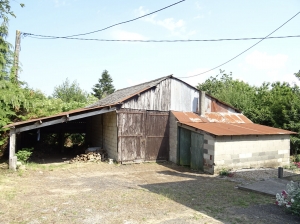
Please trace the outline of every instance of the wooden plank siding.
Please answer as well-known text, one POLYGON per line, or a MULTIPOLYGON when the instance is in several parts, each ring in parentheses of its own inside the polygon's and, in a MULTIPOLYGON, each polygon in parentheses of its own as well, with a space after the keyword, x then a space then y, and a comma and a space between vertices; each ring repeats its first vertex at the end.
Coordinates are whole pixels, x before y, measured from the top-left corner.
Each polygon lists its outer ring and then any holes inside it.
POLYGON ((179 111, 184 111, 193 112, 197 113, 198 111, 199 91, 186 84, 175 79, 171 79, 171 101, 170 110, 179 111))
POLYGON ((166 79, 161 82, 156 86, 142 93, 141 92, 139 96, 136 96, 133 98, 123 103, 122 108, 135 109, 153 110, 162 111, 169 111, 171 103, 170 104, 171 90, 171 79, 166 79))
POLYGON ((116 113, 118 113, 118 150, 121 162, 135 162, 163 160, 168 160, 169 148, 169 128, 168 126, 169 112, 152 111, 140 110, 130 110, 122 109, 116 113))

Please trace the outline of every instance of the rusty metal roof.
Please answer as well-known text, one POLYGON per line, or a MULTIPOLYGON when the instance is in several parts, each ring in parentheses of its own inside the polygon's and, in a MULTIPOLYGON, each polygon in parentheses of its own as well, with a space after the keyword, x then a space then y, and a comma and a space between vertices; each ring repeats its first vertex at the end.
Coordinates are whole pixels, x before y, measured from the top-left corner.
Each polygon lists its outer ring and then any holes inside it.
POLYGON ((206 132, 217 136, 248 135, 267 135, 290 134, 295 134, 297 133, 281 129, 266 126, 252 123, 247 117, 242 114, 228 113, 207 113, 203 116, 200 116, 194 113, 190 112, 181 112, 171 111, 180 123, 206 132))
POLYGON ((11 127, 24 125, 37 122, 37 121, 41 121, 57 119, 57 118, 70 115, 79 114, 87 112, 94 111, 102 109, 106 107, 109 107, 110 105, 106 106, 105 107, 101 106, 90 108, 81 108, 65 112, 64 112, 54 115, 46 117, 37 118, 24 121, 17 122, 9 124, 3 127, 4 128, 9 128, 11 127))
POLYGON ((252 123, 252 121, 248 119, 245 115, 238 113, 229 113, 231 112, 226 113, 220 112, 211 112, 205 113, 205 115, 204 116, 200 116, 192 112, 183 112, 171 111, 180 122, 190 123, 188 122, 199 123, 248 123, 252 123))

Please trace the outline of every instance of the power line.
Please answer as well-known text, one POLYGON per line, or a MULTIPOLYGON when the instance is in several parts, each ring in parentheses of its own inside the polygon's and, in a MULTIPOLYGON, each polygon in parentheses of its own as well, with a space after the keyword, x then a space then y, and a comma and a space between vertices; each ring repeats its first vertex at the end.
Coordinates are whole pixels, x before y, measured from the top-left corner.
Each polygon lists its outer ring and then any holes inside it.
MULTIPOLYGON (((148 16, 157 12, 162 11, 166 9, 176 5, 185 1, 187 0, 182 0, 177 2, 176 2, 163 8, 157 10, 139 17, 125 21, 111 25, 107 27, 97 30, 85 33, 78 34, 72 35, 62 37, 50 36, 40 35, 36 35, 34 36, 47 37, 49 39, 67 38, 71 37, 80 36, 91 34, 98 32, 100 32, 119 25, 131 22, 142 18, 148 16)), ((26 34, 29 35, 31 34, 26 34)))
POLYGON ((238 57, 252 48, 261 42, 266 39, 271 35, 282 27, 294 18, 300 13, 300 11, 297 13, 292 17, 276 29, 265 37, 259 41, 242 52, 229 60, 223 63, 222 64, 215 67, 204 72, 194 75, 183 77, 176 77, 179 78, 188 78, 198 76, 206 73, 216 69, 228 63, 238 57))
MULTIPOLYGON (((239 38, 235 38, 215 39, 190 39, 184 40, 186 39, 168 40, 119 40, 107 39, 87 38, 81 38, 63 37, 58 37, 56 38, 65 39, 76 40, 91 41, 110 42, 159 42, 210 42, 229 41, 241 41, 245 40, 270 39, 278 39, 293 38, 300 37, 300 35, 291 35, 289 36, 285 36, 269 37, 263 38, 264 37, 259 37, 239 38)), ((45 36, 41 37, 38 35, 26 33, 23 33, 23 37, 27 37, 39 39, 53 39, 52 36, 45 36)))

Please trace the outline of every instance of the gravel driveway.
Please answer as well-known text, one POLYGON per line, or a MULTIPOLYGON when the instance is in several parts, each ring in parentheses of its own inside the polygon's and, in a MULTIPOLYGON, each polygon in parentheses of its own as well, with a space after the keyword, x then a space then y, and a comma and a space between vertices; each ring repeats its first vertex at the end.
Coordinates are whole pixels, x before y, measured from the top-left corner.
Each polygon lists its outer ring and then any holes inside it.
POLYGON ((237 182, 215 176, 190 171, 188 168, 178 166, 171 163, 164 163, 160 164, 152 163, 125 165, 110 165, 106 163, 95 164, 91 163, 87 164, 61 164, 57 165, 29 167, 26 171, 13 173, 2 169, 0 179, 0 223, 111 223, 133 224, 138 223, 277 223, 299 223, 300 219, 284 212, 283 210, 274 205, 274 198, 254 193, 242 191, 236 188, 237 182))

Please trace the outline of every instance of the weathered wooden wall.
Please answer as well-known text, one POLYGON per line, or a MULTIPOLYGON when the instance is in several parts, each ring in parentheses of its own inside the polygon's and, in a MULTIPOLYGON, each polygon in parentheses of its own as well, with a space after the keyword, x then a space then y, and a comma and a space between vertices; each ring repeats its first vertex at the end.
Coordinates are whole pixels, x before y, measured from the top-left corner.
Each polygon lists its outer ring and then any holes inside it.
POLYGON ((150 110, 165 111, 169 111, 170 109, 171 83, 171 79, 166 79, 160 83, 155 87, 152 88, 131 99, 126 102, 122 105, 122 108, 133 109, 150 110))
POLYGON ((171 101, 170 110, 179 111, 198 112, 199 91, 184 83, 175 79, 171 79, 171 101))

